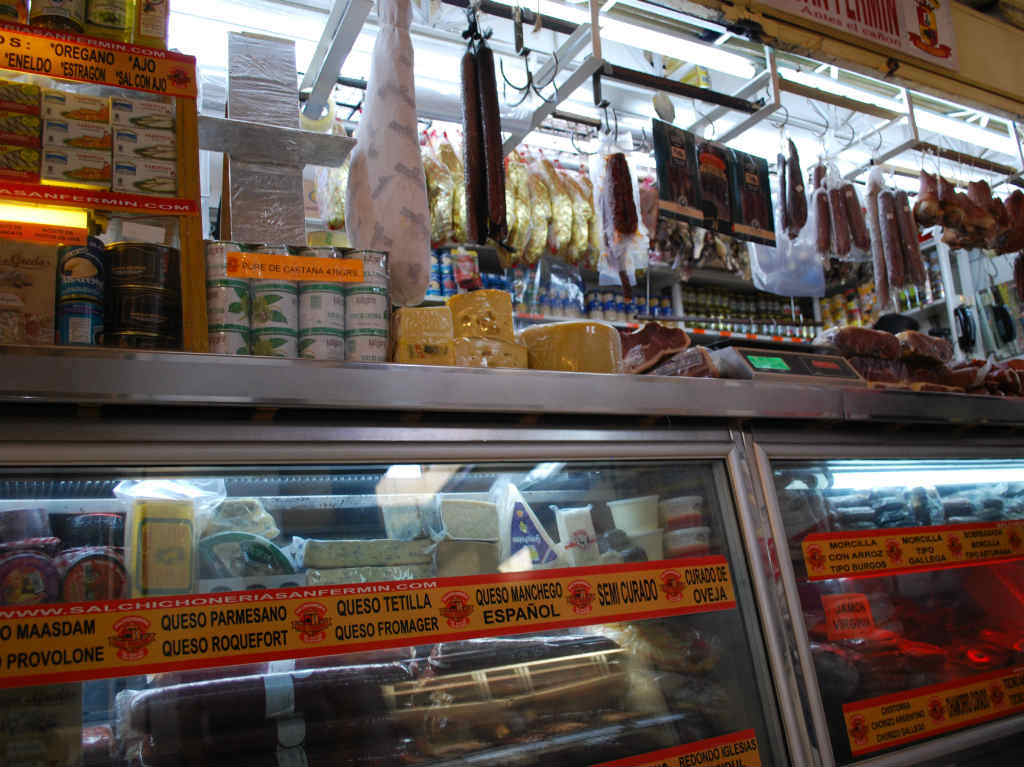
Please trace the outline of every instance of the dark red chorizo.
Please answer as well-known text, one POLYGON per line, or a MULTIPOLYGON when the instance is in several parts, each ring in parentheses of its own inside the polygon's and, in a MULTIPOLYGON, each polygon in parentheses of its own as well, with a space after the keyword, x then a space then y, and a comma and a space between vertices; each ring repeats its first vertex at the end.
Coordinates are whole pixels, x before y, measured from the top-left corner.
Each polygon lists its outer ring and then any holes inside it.
POLYGON ((923 285, 927 279, 922 255, 920 250, 917 227, 907 193, 900 190, 896 197, 898 224, 905 267, 905 274, 908 281, 916 285, 923 285))
POLYGON ((787 161, 784 155, 779 153, 777 157, 777 167, 779 182, 779 205, 781 218, 780 223, 780 231, 785 232, 789 231, 790 223, 788 206, 787 173, 787 161))
POLYGON ((817 189, 812 193, 813 203, 815 207, 816 227, 816 248, 823 257, 827 257, 831 249, 831 218, 828 194, 825 189, 817 189))
POLYGON ((468 240, 473 243, 484 244, 487 234, 487 202, 484 142, 480 103, 479 82, 476 57, 472 50, 467 50, 461 61, 463 108, 463 146, 466 211, 466 231, 468 240))
POLYGON ((808 212, 808 206, 799 157, 795 144, 789 139, 788 180, 787 199, 789 206, 790 233, 793 238, 799 233, 807 222, 808 212))
POLYGON ((903 257, 899 227, 897 219, 897 205, 895 195, 889 190, 883 190, 879 195, 879 212, 881 239, 890 285, 894 287, 903 287, 906 283, 903 257))
POLYGON ((504 164, 500 114, 493 52, 485 43, 481 43, 477 56, 478 82, 483 135, 484 169, 487 202, 486 206, 488 227, 487 234, 500 243, 508 237, 506 206, 504 164))
POLYGON ((858 196, 852 183, 845 183, 840 188, 845 206, 852 242, 860 250, 867 251, 870 247, 870 237, 858 196))
POLYGON ((851 240, 848 216, 843 194, 839 188, 834 188, 828 191, 828 195, 832 235, 832 248, 835 255, 840 256, 845 256, 849 254, 851 249, 851 240))

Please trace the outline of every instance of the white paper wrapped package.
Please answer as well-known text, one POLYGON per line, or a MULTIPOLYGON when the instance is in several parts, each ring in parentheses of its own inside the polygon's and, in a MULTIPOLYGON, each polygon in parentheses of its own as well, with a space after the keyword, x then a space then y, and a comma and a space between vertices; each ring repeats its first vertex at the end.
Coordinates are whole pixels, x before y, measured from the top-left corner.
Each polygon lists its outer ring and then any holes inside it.
POLYGON ((413 51, 409 33, 412 12, 410 0, 380 0, 378 10, 379 31, 375 43, 363 114, 357 133, 357 144, 352 154, 345 208, 347 232, 353 248, 389 251, 392 299, 396 305, 418 305, 424 298, 429 279, 430 251, 430 229, 425 178, 418 139, 413 70, 413 51))
POLYGON ((501 567, 503 571, 512 571, 520 569, 546 569, 564 565, 565 561, 555 543, 515 485, 506 479, 499 479, 491 489, 490 494, 492 501, 497 505, 499 528, 499 539, 501 567), (513 562, 522 563, 522 567, 514 566, 513 562))

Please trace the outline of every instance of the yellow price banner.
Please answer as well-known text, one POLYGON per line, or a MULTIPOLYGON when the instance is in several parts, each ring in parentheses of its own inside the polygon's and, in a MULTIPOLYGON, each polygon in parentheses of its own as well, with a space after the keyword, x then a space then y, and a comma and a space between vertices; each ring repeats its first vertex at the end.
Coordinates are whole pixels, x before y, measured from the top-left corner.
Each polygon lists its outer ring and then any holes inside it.
POLYGON ((0 688, 75 681, 315 656, 674 615, 734 608, 736 603, 730 571, 724 556, 518 573, 156 597, 62 604, 0 607, 0 688))
POLYGON ((1024 558, 1024 520, 911 528, 899 528, 837 533, 812 533, 801 542, 809 581, 836 578, 876 577, 901 573, 951 568, 1013 560, 1024 558))
POLYGON ((1024 666, 989 673, 968 679, 908 691, 844 705, 843 713, 852 753, 856 756, 894 747, 1024 711, 1024 666))
POLYGON ((12 23, 0 23, 0 68, 30 74, 195 99, 197 94, 195 58, 175 52, 148 48, 115 41, 88 37, 71 33, 39 30, 12 23))
POLYGON ((757 767, 762 764, 758 743, 753 728, 721 736, 601 764, 594 767, 757 767))
POLYGON ((299 281, 353 283, 364 282, 364 263, 358 259, 329 258, 246 252, 228 252, 226 256, 226 273, 228 278, 299 281))

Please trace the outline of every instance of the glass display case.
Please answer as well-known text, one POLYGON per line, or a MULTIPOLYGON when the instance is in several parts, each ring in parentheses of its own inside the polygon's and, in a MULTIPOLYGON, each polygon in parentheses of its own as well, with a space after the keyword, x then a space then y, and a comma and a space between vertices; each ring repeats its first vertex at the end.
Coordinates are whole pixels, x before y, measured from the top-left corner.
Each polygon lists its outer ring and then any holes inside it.
MULTIPOLYGON (((986 763, 979 748, 1021 729, 1024 710, 1024 462, 1016 459, 923 457, 944 450, 923 435, 912 448, 906 438, 892 436, 892 445, 871 450, 863 442, 809 451, 810 446, 766 447, 760 457, 768 491, 777 503, 776 541, 791 577, 789 594, 798 651, 803 656, 808 695, 808 719, 825 749, 824 762, 844 764, 875 758, 887 764, 921 763, 965 749, 962 758, 947 757, 952 764, 986 763), (918 453, 921 458, 850 458, 863 454, 898 453, 905 442, 904 456, 918 453), (825 454, 816 460, 797 457, 800 452, 825 454)), ((962 455, 980 452, 965 444, 962 455)))
POLYGON ((7 764, 163 765, 642 764, 692 759, 694 764, 779 764, 788 760, 739 535, 728 470, 724 459, 566 460, 554 460, 183 466, 153 452, 153 466, 8 468, 0 476, 0 747, 7 764))

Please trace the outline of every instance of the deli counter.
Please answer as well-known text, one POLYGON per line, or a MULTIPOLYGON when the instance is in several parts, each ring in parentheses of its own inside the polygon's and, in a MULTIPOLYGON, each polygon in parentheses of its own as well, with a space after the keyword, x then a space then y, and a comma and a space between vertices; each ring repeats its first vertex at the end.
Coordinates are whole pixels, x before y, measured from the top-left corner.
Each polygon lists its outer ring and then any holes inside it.
POLYGON ((1024 406, 1011 400, 772 383, 313 363, 301 377, 283 361, 142 352, 11 350, 0 390, 4 436, 0 442, 0 750, 8 764, 157 765, 198 764, 535 764, 624 765, 998 763, 1024 731, 1024 438, 1024 406))

